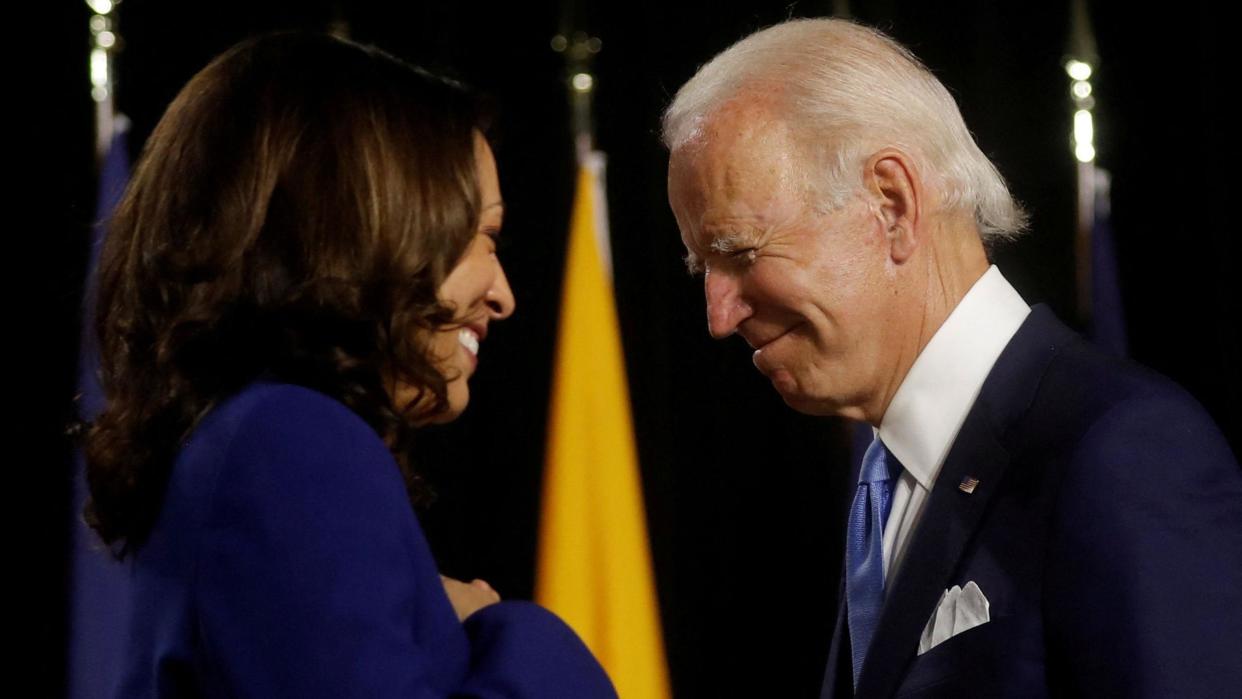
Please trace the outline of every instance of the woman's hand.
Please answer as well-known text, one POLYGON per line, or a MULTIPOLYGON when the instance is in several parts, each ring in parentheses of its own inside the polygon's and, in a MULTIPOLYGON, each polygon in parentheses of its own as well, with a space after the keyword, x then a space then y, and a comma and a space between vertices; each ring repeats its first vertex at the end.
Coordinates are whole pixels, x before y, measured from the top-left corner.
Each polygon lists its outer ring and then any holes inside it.
POLYGON ((496 603, 500 601, 500 597, 486 581, 477 578, 467 583, 442 575, 441 577, 446 593, 459 619, 463 621, 472 614, 482 608, 496 603))

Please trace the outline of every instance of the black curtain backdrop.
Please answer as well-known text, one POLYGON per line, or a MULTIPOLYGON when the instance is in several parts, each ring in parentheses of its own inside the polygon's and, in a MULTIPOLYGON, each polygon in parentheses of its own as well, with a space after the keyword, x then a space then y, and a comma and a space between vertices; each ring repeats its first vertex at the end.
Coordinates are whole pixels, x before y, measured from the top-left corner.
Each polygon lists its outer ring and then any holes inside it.
MULTIPOLYGON (((598 143, 607 156, 616 283, 673 686, 677 697, 816 696, 834 616, 845 507, 849 498, 846 424, 792 413, 751 366, 743 341, 711 342, 706 333, 701 287, 683 272, 681 245, 665 197, 665 155, 657 137, 660 111, 697 67, 737 38, 788 17, 830 14, 831 2, 630 2, 426 3, 220 0, 202 4, 125 0, 120 12, 119 106, 132 120, 135 151, 183 83, 213 56, 248 35, 283 28, 323 29, 343 21, 353 37, 429 67, 450 72, 499 98, 498 159, 508 208, 502 253, 519 307, 486 341, 469 411, 458 423, 426 433, 424 461, 441 498, 422 519, 447 575, 488 578, 505 597, 530 598, 552 352, 573 174, 563 62, 548 46, 552 35, 571 25, 604 39, 596 66, 598 143)), ((1213 4, 1192 0, 1163 15, 1143 14, 1127 3, 1092 5, 1101 58, 1095 79, 1099 162, 1114 174, 1114 222, 1133 357, 1180 382, 1208 408, 1239 453, 1242 443, 1237 224, 1230 215, 1225 143, 1226 43, 1213 4)), ((33 451, 15 460, 20 607, 32 617, 17 675, 57 697, 64 680, 66 542, 71 521, 69 445, 60 433, 72 413, 80 295, 94 199, 93 131, 87 67, 89 10, 84 3, 65 0, 29 25, 36 41, 19 69, 37 84, 10 104, 38 152, 16 173, 33 191, 15 205, 36 217, 15 246, 19 267, 33 277, 18 300, 20 326, 9 335, 21 372, 39 379, 10 398, 29 425, 22 435, 33 451)), ((1014 3, 874 0, 851 3, 855 18, 882 28, 913 49, 951 89, 977 139, 1033 214, 1032 234, 995 252, 997 263, 1028 300, 1047 302, 1066 320, 1074 314, 1074 166, 1068 143, 1071 115, 1063 64, 1068 36, 1068 2, 1014 3)))

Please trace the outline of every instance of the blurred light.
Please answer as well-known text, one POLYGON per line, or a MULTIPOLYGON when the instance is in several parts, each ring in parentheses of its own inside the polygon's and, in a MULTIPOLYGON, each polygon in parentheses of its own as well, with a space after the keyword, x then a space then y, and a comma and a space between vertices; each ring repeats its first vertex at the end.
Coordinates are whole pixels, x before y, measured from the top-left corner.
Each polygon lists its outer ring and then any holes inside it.
POLYGON ((116 42, 115 34, 110 31, 102 31, 97 36, 98 45, 103 48, 112 48, 116 42))
POLYGON ((1072 86, 1072 92, 1075 97, 1079 99, 1084 99, 1090 96, 1092 91, 1091 83, 1079 80, 1081 81, 1075 81, 1072 86))
POLYGON ((114 9, 114 3, 110 0, 87 0, 87 4, 97 13, 101 15, 109 14, 114 9))
POLYGON ((551 48, 557 52, 562 52, 566 50, 568 46, 568 39, 563 35, 555 35, 551 41, 551 48))
POLYGON ((106 17, 96 14, 90 18, 89 25, 93 33, 97 33, 106 30, 108 27, 108 21, 106 17))
POLYGON ((1079 145, 1086 144, 1090 145, 1093 141, 1093 122, 1091 113, 1086 110, 1078 110, 1074 116, 1074 133, 1075 143, 1079 145))
POLYGON ((588 50, 592 53, 598 53, 602 48, 602 41, 598 38, 593 37, 588 40, 587 45, 588 50))
POLYGON ((1078 160, 1085 163, 1093 161, 1096 154, 1093 143, 1094 133, 1092 114, 1087 110, 1080 110, 1074 113, 1074 144, 1075 155, 1078 160))
POLYGON ((92 88, 91 93, 92 99, 97 102, 101 102, 108 98, 108 88, 101 86, 96 86, 92 88))
POLYGON ((92 50, 90 60, 90 73, 92 85, 99 87, 106 87, 108 83, 108 56, 106 51, 102 49, 97 48, 92 50))
POLYGON ((1065 68, 1072 78, 1079 81, 1084 81, 1090 78, 1093 72, 1091 65, 1081 61, 1075 60, 1071 60, 1066 63, 1065 68))
POLYGON ((580 92, 586 92, 592 89, 594 81, 592 76, 587 73, 578 73, 572 76, 572 85, 574 89, 580 92))

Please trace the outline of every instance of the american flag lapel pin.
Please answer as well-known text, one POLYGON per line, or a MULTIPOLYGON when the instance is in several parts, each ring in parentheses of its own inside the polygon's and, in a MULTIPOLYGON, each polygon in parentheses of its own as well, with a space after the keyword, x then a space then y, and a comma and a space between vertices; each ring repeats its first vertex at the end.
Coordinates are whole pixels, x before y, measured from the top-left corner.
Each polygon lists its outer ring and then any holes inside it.
POLYGON ((978 485, 980 480, 970 476, 966 476, 960 481, 958 488, 961 491, 967 494, 972 494, 978 485))

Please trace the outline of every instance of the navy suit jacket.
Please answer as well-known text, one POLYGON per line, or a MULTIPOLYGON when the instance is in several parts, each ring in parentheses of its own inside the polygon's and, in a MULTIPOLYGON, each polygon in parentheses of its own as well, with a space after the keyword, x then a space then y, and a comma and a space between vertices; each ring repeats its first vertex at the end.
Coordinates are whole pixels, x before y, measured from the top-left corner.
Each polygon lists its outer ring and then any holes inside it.
MULTIPOLYGON (((898 573, 889 581, 885 604, 859 679, 857 697, 1222 697, 1242 694, 1242 470, 1213 422, 1190 396, 1163 377, 1101 353, 1056 320, 1046 307, 1036 306, 999 358, 949 452, 898 573), (990 602, 990 620, 917 655, 920 636, 945 589, 974 580, 990 602), (957 487, 967 476, 979 480, 972 494, 957 487)), ((843 597, 822 692, 824 697, 851 697, 850 650, 843 597)))
POLYGON ((213 410, 193 432, 176 461, 158 523, 131 563, 134 599, 127 664, 118 694, 123 697, 616 697, 607 676, 575 634, 552 614, 533 604, 504 602, 481 609, 461 624, 451 607, 394 460, 374 431, 344 405, 304 387, 257 382, 213 410))

